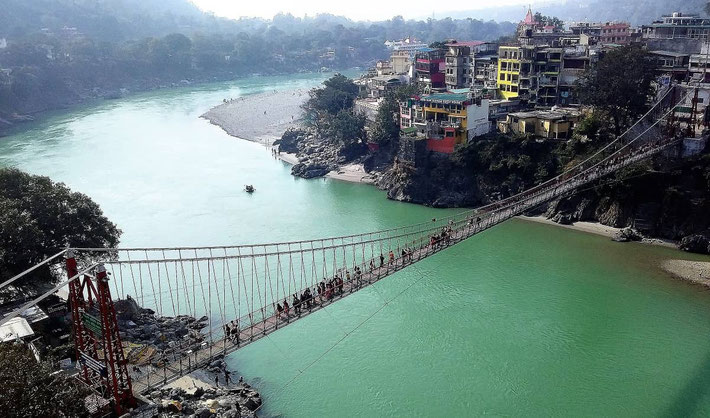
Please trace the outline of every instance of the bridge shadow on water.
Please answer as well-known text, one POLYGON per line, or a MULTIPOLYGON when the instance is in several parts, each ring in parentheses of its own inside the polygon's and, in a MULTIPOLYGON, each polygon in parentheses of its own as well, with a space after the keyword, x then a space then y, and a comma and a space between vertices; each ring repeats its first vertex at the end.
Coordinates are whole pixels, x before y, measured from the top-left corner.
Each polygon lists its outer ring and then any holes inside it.
POLYGON ((698 415, 698 409, 704 397, 707 395, 710 388, 710 351, 708 351, 703 359, 695 369, 693 374, 673 400, 663 412, 659 415, 663 417, 688 417, 698 415))

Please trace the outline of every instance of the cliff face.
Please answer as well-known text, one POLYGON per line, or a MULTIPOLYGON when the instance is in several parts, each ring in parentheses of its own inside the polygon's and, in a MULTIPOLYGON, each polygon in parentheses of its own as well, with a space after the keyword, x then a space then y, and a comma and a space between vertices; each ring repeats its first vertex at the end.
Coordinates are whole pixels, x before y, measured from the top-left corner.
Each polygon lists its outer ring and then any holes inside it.
POLYGON ((567 223, 577 221, 594 221, 614 227, 632 227, 647 236, 687 241, 694 235, 710 237, 710 153, 687 159, 659 159, 623 172, 614 177, 602 180, 596 184, 573 195, 551 203, 547 208, 546 216, 558 222, 567 223))
POLYGON ((385 170, 377 183, 378 187, 387 191, 388 198, 438 207, 458 207, 477 206, 518 192, 535 184, 548 176, 555 174, 558 166, 553 152, 559 144, 547 142, 537 142, 531 139, 510 137, 501 135, 491 135, 490 137, 469 144, 450 155, 427 152, 418 152, 416 156, 405 162, 397 158, 394 164, 385 170))
MULTIPOLYGON (((592 221, 615 227, 631 227, 646 236, 681 241, 681 249, 710 254, 710 149, 706 149, 704 154, 685 159, 660 157, 624 170, 612 177, 608 177, 537 210, 557 222, 566 224, 578 221, 592 221)), ((553 144, 498 138, 498 140, 471 144, 451 156, 429 153, 410 162, 397 161, 383 171, 376 185, 387 192, 387 198, 437 207, 475 207, 511 195, 536 184, 562 170, 560 161, 569 151, 570 145, 562 143, 553 144)))

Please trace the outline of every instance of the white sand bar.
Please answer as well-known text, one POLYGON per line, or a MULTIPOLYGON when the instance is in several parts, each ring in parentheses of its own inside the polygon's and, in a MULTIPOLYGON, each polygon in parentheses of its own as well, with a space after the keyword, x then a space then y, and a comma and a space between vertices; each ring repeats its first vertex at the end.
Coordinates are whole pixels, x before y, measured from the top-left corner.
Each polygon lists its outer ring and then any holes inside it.
POLYGON ((303 113, 301 106, 308 98, 308 90, 295 90, 275 91, 245 96, 231 100, 226 98, 227 102, 213 108, 201 116, 221 128, 230 135, 240 138, 261 143, 268 146, 278 139, 289 128, 296 126, 303 113))

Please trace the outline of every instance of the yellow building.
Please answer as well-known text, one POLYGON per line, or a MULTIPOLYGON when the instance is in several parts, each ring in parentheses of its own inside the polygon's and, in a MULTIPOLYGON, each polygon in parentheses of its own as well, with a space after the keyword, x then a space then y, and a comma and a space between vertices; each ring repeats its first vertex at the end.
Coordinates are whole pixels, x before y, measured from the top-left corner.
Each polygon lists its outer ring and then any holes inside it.
POLYGON ((534 135, 535 137, 549 139, 569 139, 572 135, 574 125, 580 120, 581 112, 575 109, 560 109, 556 110, 521 112, 507 114, 506 119, 498 122, 498 130, 503 133, 528 134, 534 135))
POLYGON ((501 96, 505 99, 509 99, 518 97, 520 92, 520 75, 521 63, 523 52, 521 46, 500 46, 499 50, 497 80, 497 88, 501 96))

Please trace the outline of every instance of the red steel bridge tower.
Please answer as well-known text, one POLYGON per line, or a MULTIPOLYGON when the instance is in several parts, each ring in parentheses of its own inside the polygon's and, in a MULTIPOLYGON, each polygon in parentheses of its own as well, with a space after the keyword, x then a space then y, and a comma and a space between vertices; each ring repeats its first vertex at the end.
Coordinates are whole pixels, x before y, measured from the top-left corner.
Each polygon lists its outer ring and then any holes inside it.
POLYGON ((99 392, 103 398, 111 400, 116 414, 120 416, 136 405, 132 390, 131 380, 122 348, 116 313, 108 285, 109 278, 103 265, 99 264, 94 271, 94 275, 87 274, 78 278, 78 268, 73 252, 69 251, 66 256, 66 267, 69 278, 77 277, 69 283, 69 296, 75 343, 76 356, 81 368, 79 378, 93 389, 99 392))

